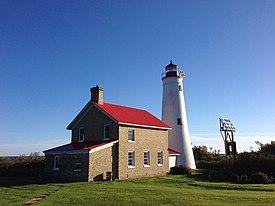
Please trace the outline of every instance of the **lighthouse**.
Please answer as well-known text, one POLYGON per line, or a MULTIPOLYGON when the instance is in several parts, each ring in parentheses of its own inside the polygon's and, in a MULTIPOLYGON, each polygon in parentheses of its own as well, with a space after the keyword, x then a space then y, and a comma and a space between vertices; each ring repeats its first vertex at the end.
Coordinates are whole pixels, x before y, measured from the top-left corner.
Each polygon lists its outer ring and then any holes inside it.
POLYGON ((196 169, 196 167, 193 153, 190 138, 187 119, 183 89, 183 83, 184 73, 177 68, 179 67, 170 60, 170 64, 167 65, 163 74, 162 73, 163 88, 162 111, 162 120, 168 124, 172 127, 168 134, 168 144, 170 149, 177 151, 182 154, 176 158, 176 166, 182 165, 188 167, 192 169, 196 169))

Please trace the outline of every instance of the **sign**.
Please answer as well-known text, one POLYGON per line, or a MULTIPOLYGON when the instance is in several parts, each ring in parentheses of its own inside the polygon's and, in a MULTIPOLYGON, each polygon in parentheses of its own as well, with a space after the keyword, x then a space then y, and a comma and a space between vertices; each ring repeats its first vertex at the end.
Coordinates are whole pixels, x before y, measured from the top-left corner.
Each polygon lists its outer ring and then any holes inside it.
POLYGON ((220 120, 220 131, 234 131, 235 133, 236 129, 233 124, 229 119, 225 118, 219 118, 220 120))

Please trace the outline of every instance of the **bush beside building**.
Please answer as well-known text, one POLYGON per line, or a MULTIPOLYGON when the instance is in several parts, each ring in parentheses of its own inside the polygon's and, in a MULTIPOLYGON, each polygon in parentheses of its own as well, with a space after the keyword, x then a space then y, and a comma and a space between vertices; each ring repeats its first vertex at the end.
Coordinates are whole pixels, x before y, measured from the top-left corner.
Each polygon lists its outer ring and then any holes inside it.
POLYGON ((39 153, 34 152, 36 153, 32 153, 28 156, 22 155, 16 158, 4 157, 0 157, 0 176, 11 176, 20 177, 25 176, 23 177, 29 176, 27 177, 37 176, 41 175, 43 171, 44 167, 44 156, 40 156, 39 153))
POLYGON ((205 178, 206 178, 212 181, 225 181, 243 183, 270 183, 275 182, 275 143, 269 144, 259 144, 259 152, 250 151, 252 152, 245 152, 238 154, 235 158, 231 157, 221 156, 218 158, 213 154, 206 151, 202 146, 199 151, 196 147, 194 151, 196 157, 202 157, 196 159, 197 167, 203 171, 205 178), (197 155, 201 153, 204 155, 197 155))

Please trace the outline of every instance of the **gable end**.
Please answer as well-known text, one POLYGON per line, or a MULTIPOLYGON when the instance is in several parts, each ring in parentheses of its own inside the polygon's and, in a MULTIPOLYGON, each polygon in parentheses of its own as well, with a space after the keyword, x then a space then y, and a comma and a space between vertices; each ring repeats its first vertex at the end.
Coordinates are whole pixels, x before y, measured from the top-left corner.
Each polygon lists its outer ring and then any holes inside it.
POLYGON ((78 126, 78 124, 93 107, 95 107, 96 108, 109 118, 116 123, 118 123, 118 121, 111 116, 95 104, 91 101, 89 101, 79 113, 67 127, 67 128, 65 129, 70 130, 74 129, 77 124, 78 126))
POLYGON ((66 128, 68 130, 72 130, 79 122, 88 112, 93 106, 92 102, 90 100, 84 107, 72 121, 66 128))

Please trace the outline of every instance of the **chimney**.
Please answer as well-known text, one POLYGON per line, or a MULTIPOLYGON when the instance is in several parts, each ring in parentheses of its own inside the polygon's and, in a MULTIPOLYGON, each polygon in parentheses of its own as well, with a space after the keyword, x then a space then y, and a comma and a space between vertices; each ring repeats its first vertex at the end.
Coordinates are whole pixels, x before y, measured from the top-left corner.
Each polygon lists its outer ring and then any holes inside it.
POLYGON ((99 104, 103 104, 103 89, 104 91, 103 87, 102 87, 98 85, 97 86, 90 89, 91 93, 91 101, 95 102, 99 104))

